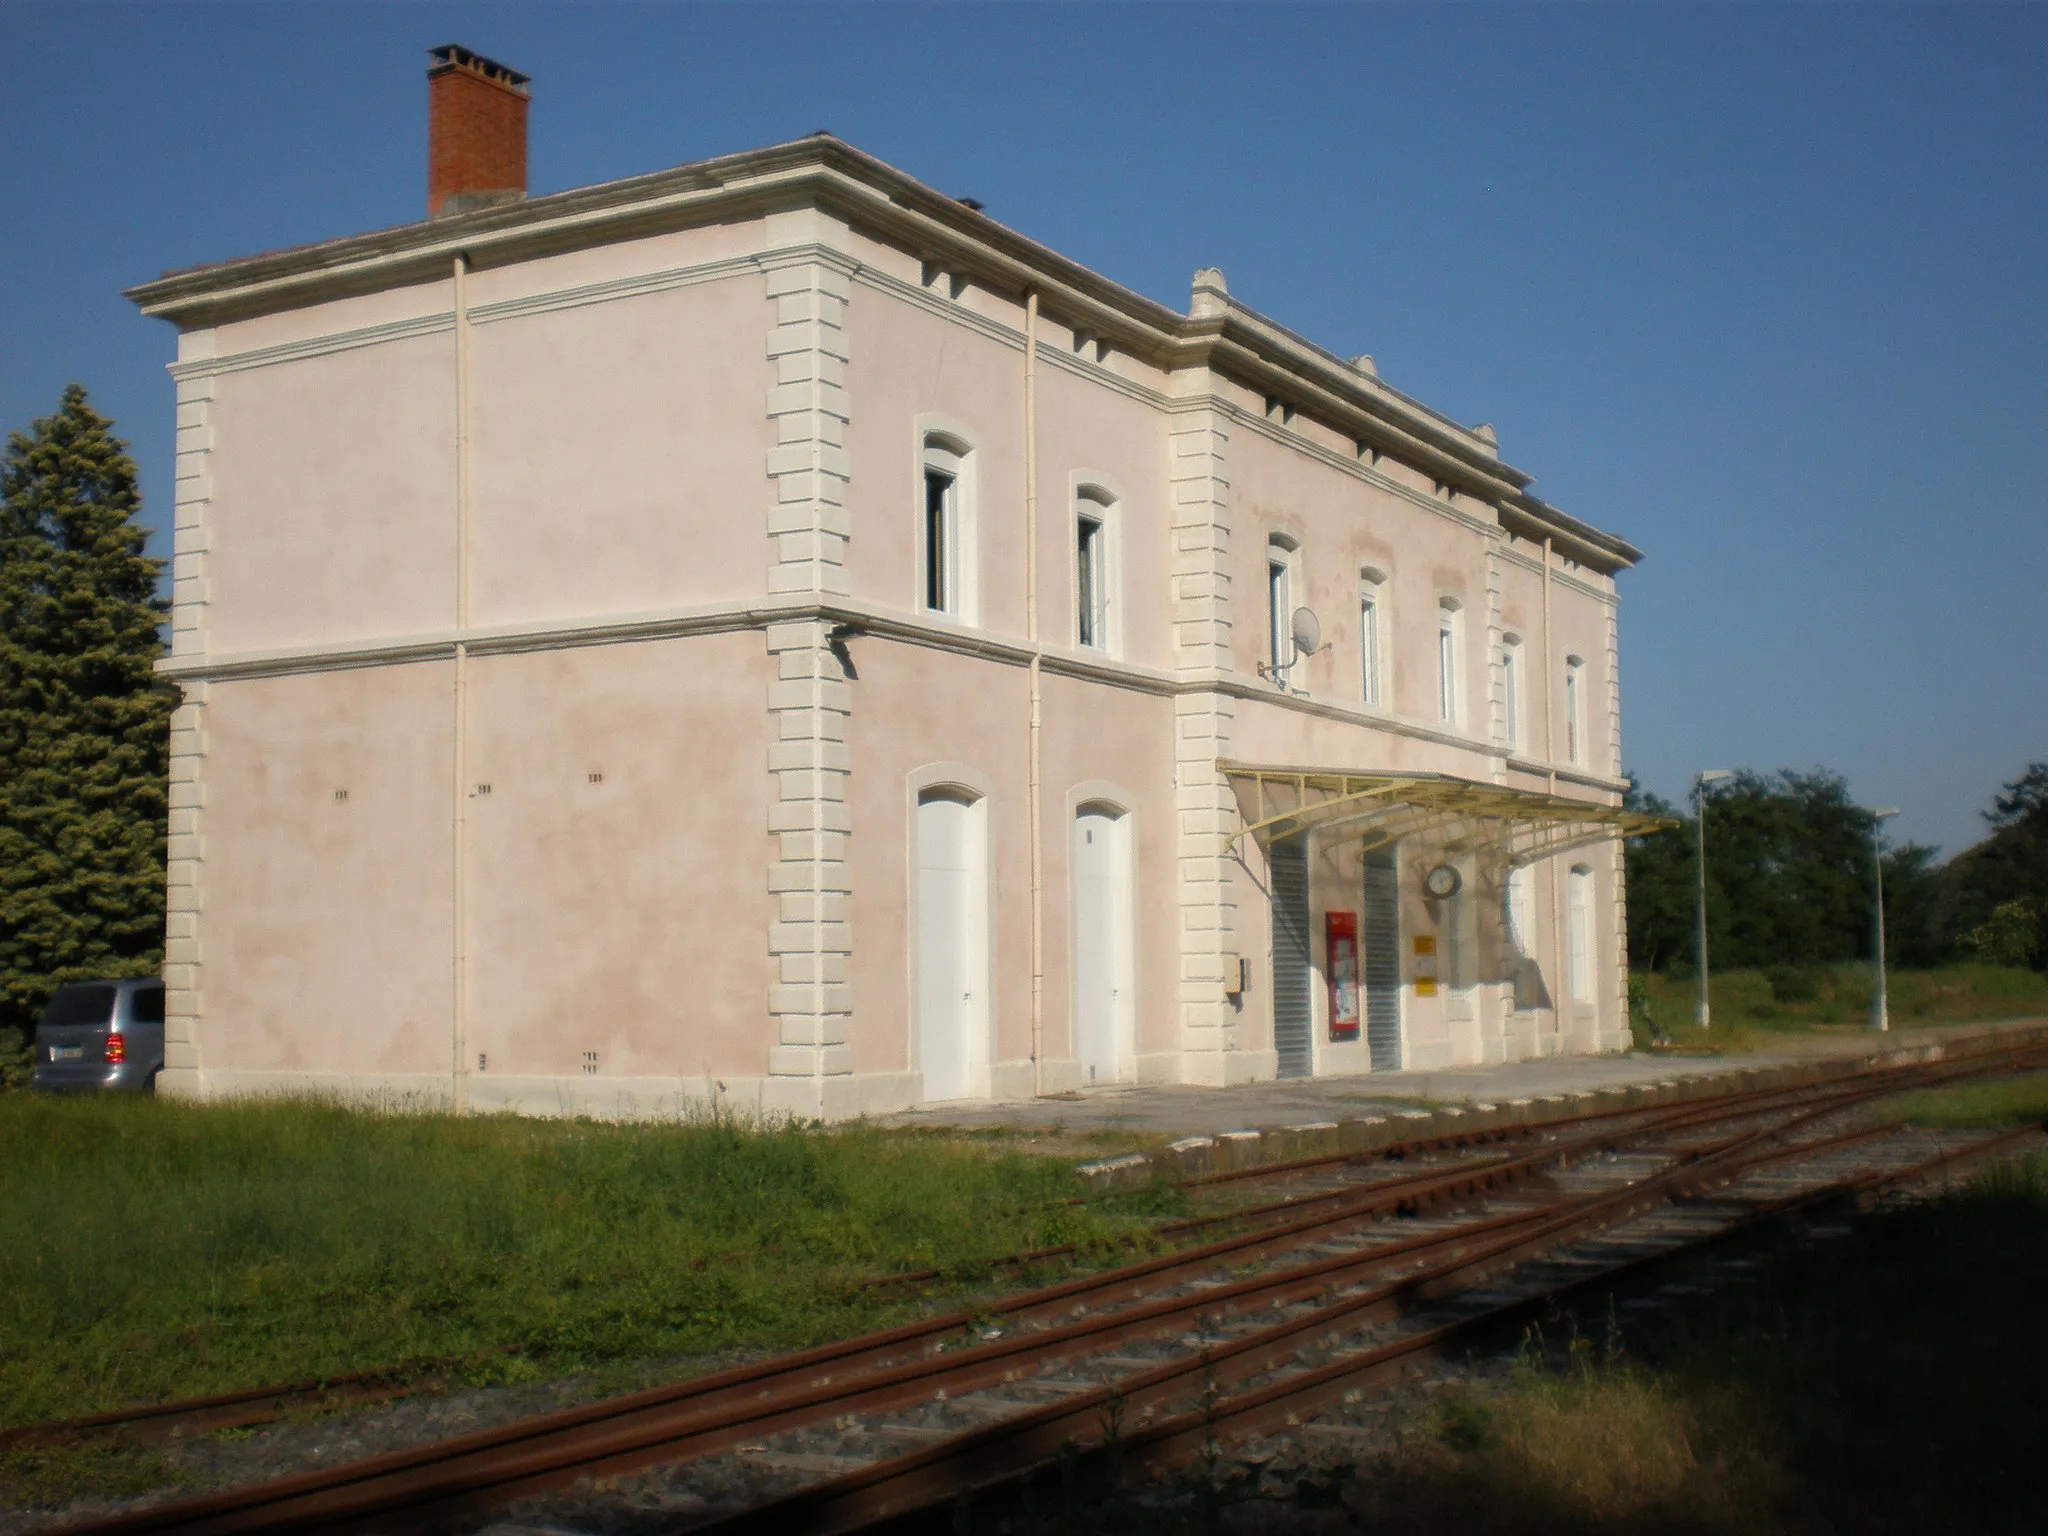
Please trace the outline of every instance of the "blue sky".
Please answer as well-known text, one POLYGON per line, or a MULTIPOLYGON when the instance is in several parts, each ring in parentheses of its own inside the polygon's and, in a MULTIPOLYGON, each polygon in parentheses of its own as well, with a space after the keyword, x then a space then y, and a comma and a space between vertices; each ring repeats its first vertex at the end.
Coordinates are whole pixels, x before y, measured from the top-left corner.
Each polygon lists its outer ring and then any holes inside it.
POLYGON ((117 291, 160 270, 412 220, 424 205, 425 48, 456 40, 534 75, 532 187, 552 191, 828 129, 1140 291, 1183 308, 1194 269, 1221 265, 1235 295, 1339 353, 1373 352, 1387 380, 1466 422, 1490 420, 1539 493, 1648 552, 1623 585, 1624 757, 1652 788, 1677 796, 1695 767, 1835 768, 1864 803, 1901 805, 1900 837, 1963 847, 1994 787, 2048 752, 2048 495, 2040 469, 2048 397, 2048 5, 1030 5, 38 4, 0 5, 0 425, 22 427, 80 378, 136 445, 153 524, 168 517, 172 333, 137 316, 117 291))

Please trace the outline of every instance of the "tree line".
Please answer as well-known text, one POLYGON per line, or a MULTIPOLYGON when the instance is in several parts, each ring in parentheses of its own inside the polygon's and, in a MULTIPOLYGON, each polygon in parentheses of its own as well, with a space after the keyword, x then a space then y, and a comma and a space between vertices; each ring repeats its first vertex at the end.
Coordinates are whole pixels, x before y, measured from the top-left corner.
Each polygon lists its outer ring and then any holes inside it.
MULTIPOLYGON (((1823 769, 1810 773, 1745 771, 1706 789, 1708 948, 1715 967, 1760 968, 1871 959, 1875 940, 1874 836, 1880 827, 1871 811, 1852 802, 1843 778, 1823 769)), ((1881 847, 1887 964, 1918 968, 1964 960, 2048 968, 2048 762, 2034 762, 1993 796, 1985 838, 1942 863, 1935 848, 1911 842, 1881 847)), ((1644 969, 1697 968, 1698 823, 1695 816, 1630 782, 1629 807, 1677 819, 1679 827, 1628 841, 1626 863, 1630 964, 1644 969)))
POLYGON ((146 554, 135 462, 80 385, 65 388, 56 413, 10 435, 0 467, 0 1077, 19 1072, 19 1039, 58 985, 76 979, 154 974, 163 962, 168 723, 176 692, 154 675, 169 605, 157 595, 162 563, 146 554))

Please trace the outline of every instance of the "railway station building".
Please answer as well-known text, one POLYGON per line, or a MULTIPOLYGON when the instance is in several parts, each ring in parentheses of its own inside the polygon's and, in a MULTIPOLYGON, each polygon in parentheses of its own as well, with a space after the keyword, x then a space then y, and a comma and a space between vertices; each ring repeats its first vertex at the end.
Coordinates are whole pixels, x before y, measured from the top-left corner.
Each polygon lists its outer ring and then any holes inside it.
POLYGON ((1185 311, 1141 297, 827 134, 548 196, 525 196, 525 77, 454 46, 431 64, 429 217, 400 227, 165 275, 129 296, 177 328, 172 763, 166 1093, 303 1092, 481 1110, 656 1116, 704 1106, 824 1118, 1139 1081, 1216 1084, 1613 1050, 1627 1044, 1621 836, 1644 824, 1621 809, 1616 579, 1639 552, 1537 498, 1487 426, 1462 426, 1243 304, 1214 268, 1196 273, 1185 311))

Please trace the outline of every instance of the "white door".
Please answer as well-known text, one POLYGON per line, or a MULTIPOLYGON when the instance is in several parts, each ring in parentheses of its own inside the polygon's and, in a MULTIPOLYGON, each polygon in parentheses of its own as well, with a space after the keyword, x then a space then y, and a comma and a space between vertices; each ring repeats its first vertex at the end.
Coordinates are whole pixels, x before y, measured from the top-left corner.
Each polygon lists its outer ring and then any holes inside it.
POLYGON ((1591 891, 1592 877, 1590 869, 1580 866, 1570 872, 1567 916, 1568 968, 1570 992, 1574 1003, 1584 1005, 1594 1002, 1593 973, 1591 891))
POLYGON ((1123 896, 1125 873, 1121 815, 1102 806, 1085 807, 1076 815, 1072 836, 1072 898, 1075 1046, 1083 1083, 1117 1081, 1124 1073, 1125 902, 1123 896))
POLYGON ((984 1091, 980 986, 984 923, 976 805, 941 792, 921 797, 917 809, 918 880, 916 914, 919 1063, 927 1100, 961 1099, 984 1091))

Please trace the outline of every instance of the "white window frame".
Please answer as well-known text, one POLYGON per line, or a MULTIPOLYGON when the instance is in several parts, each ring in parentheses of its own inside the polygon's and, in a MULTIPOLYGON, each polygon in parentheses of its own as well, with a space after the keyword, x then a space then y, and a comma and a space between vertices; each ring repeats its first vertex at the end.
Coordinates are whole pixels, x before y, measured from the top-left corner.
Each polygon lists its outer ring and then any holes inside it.
POLYGON ((1116 658, 1123 654, 1122 496, 1100 476, 1075 475, 1071 481, 1069 543, 1074 601, 1072 640, 1077 648, 1091 649, 1116 658), (1083 520, 1091 522, 1098 528, 1094 542, 1094 638, 1083 638, 1083 603, 1080 585, 1083 520))
POLYGON ((1388 581, 1385 573, 1372 566, 1361 569, 1359 592, 1359 647, 1362 702, 1369 708, 1385 708, 1388 694, 1386 670, 1386 640, 1388 632, 1387 601, 1388 581))
POLYGON ((1503 701, 1503 740, 1506 752, 1516 755, 1526 755, 1526 670, 1521 636, 1512 633, 1504 636, 1501 654, 1503 701))
POLYGON ((975 437, 960 423, 933 415, 920 415, 915 424, 915 520, 912 603, 915 611, 972 625, 980 622, 980 576, 978 454, 975 437), (951 484, 942 521, 941 569, 944 601, 936 607, 929 602, 931 573, 929 477, 934 472, 950 476, 951 484))
POLYGON ((1463 660, 1463 605, 1457 598, 1446 595, 1438 599, 1437 649, 1440 723, 1452 729, 1462 729, 1463 695, 1460 672, 1463 660))
POLYGON ((1566 739, 1566 761, 1573 766, 1585 766, 1586 757, 1585 664, 1583 658, 1573 655, 1565 659, 1563 708, 1566 739))
POLYGON ((1268 630, 1266 672, 1275 687, 1288 688, 1291 668, 1295 661, 1292 628, 1292 614, 1302 605, 1299 596, 1301 561, 1301 546, 1290 534, 1274 533, 1268 535, 1266 550, 1268 630))

